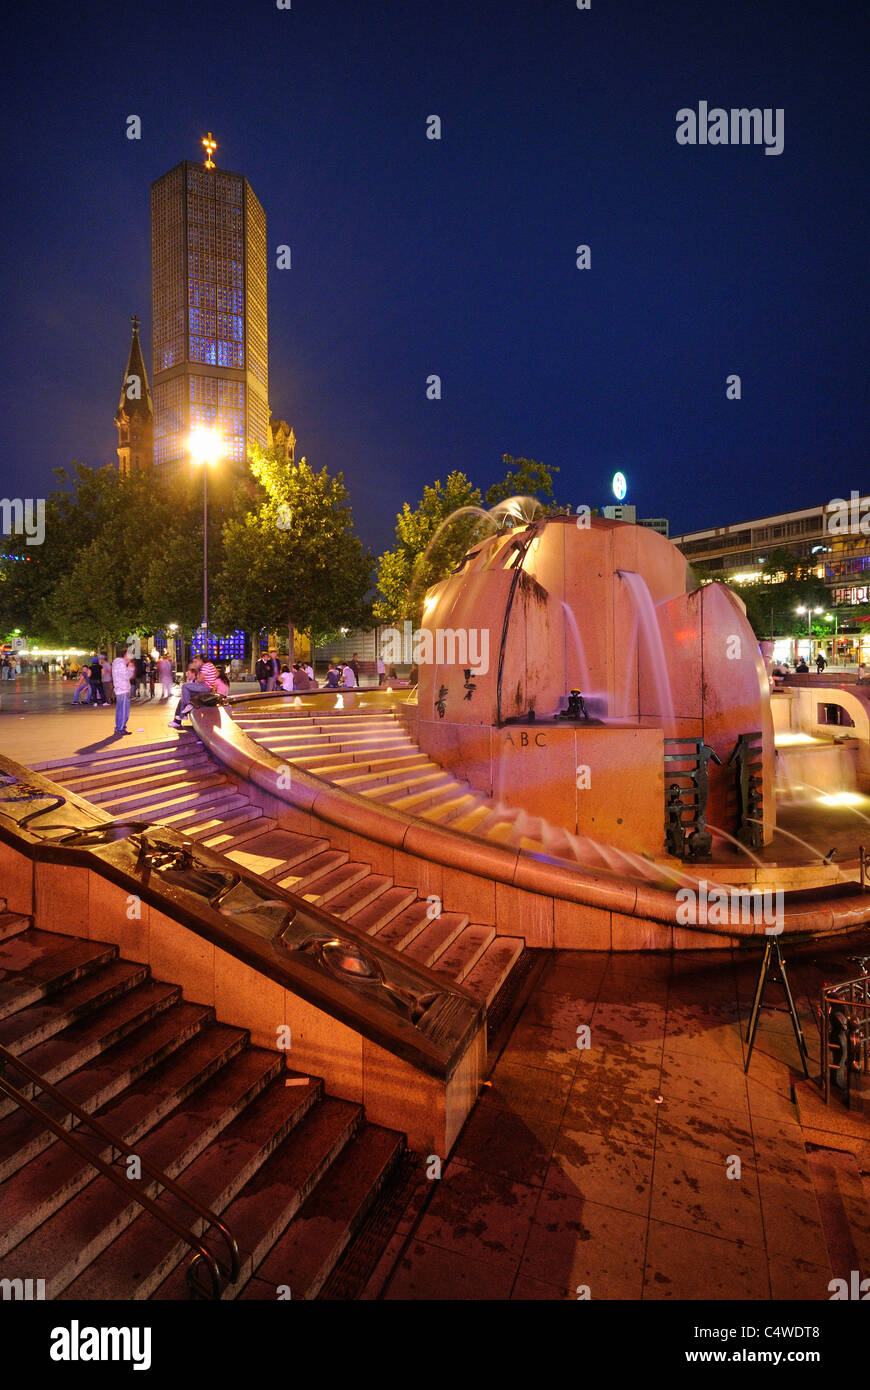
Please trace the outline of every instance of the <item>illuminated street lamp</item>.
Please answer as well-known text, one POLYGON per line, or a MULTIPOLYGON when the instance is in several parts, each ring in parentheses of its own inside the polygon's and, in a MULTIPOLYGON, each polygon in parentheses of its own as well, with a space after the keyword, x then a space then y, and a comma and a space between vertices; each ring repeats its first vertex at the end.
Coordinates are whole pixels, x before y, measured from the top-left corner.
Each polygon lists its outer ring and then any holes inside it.
POLYGON ((825 621, 829 622, 833 621, 835 623, 834 656, 834 662, 838 661, 839 657, 838 630, 838 614, 825 614, 825 621))
POLYGON ((219 432, 212 428, 199 427, 191 431, 188 441, 188 448, 194 465, 201 465, 203 469, 203 612, 204 654, 208 660, 208 565, 207 542, 207 480, 209 466, 218 462, 222 451, 222 441, 219 432))
POLYGON ((812 607, 804 605, 799 605, 795 611, 800 614, 806 613, 808 621, 808 637, 811 642, 812 636, 812 620, 813 614, 820 615, 824 611, 819 607, 812 607))

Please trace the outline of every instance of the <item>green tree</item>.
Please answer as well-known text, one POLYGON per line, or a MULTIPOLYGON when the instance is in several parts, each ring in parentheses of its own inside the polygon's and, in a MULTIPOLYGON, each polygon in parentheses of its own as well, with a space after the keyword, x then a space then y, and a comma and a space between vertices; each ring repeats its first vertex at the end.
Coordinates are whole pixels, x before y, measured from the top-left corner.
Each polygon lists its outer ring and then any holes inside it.
POLYGON ((552 511, 556 509, 552 475, 558 468, 550 469, 540 462, 522 457, 516 458, 505 453, 502 460, 508 471, 502 480, 491 485, 485 495, 487 505, 491 507, 511 497, 532 497, 537 499, 545 511, 552 511))
POLYGON ((315 645, 342 627, 366 626, 372 619, 366 596, 371 584, 373 558, 354 532, 351 508, 341 472, 332 478, 325 468, 316 473, 304 458, 296 464, 287 463, 276 449, 254 449, 250 467, 258 487, 257 500, 249 511, 240 509, 223 524, 223 558, 214 576, 215 615, 218 622, 255 632, 291 624, 310 634, 315 645))
POLYGON ((759 640, 772 637, 806 637, 808 633, 808 611, 798 612, 799 607, 805 610, 822 609, 819 614, 811 613, 813 637, 825 637, 830 635, 831 625, 824 622, 823 615, 829 611, 829 593, 821 580, 797 578, 793 576, 778 582, 764 582, 734 587, 746 606, 748 620, 759 640))
POLYGON ((444 485, 440 479, 425 487, 419 504, 414 509, 406 502, 396 521, 396 547, 382 555, 378 563, 378 597, 374 605, 374 616, 379 623, 395 624, 406 618, 418 623, 426 590, 447 575, 462 558, 481 529, 482 494, 461 471, 451 470, 444 485), (456 513, 460 514, 448 525, 443 524, 456 513))

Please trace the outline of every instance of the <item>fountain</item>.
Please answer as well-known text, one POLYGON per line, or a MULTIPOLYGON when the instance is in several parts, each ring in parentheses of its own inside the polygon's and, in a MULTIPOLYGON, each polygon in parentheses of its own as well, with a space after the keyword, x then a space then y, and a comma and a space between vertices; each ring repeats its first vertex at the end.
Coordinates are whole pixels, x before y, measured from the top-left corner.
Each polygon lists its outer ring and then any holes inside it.
POLYGON ((587 835, 621 849, 661 856, 665 845, 666 785, 679 788, 677 810, 700 857, 708 857, 703 813, 734 838, 747 831, 736 797, 736 749, 751 746, 753 759, 752 812, 763 822, 754 839, 768 844, 775 825, 773 728, 764 663, 739 599, 723 585, 692 586, 683 556, 668 540, 648 529, 595 517, 582 527, 573 518, 558 516, 525 520, 476 542, 451 575, 428 591, 423 622, 432 634, 433 661, 420 665, 417 735, 420 747, 455 775, 509 807, 517 807, 575 835, 587 835), (441 632, 458 635, 486 632, 489 663, 470 672, 438 637, 441 632))

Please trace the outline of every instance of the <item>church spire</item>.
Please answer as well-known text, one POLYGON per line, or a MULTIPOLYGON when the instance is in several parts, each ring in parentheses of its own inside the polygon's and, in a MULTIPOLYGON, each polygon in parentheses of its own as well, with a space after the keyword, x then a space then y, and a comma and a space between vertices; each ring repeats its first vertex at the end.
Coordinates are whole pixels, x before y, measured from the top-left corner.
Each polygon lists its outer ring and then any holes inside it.
POLYGON ((127 474, 132 468, 139 469, 151 466, 153 462, 153 404, 139 337, 140 320, 134 314, 131 318, 132 334, 126 369, 122 383, 115 421, 118 431, 118 454, 119 470, 127 474))

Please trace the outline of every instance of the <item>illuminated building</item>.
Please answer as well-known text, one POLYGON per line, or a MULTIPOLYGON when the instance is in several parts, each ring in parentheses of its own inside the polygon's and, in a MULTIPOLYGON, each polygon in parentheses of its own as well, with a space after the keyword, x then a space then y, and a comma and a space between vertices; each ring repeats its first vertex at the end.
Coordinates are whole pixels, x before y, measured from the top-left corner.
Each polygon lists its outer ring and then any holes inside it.
POLYGON ((159 468, 173 471, 188 462, 186 438, 193 427, 216 426, 225 442, 225 460, 240 465, 247 460, 249 445, 269 443, 268 356, 265 213, 245 177, 215 167, 211 158, 216 146, 210 134, 203 142, 208 157, 205 166, 184 160, 151 185, 152 251, 152 325, 154 421, 154 462, 159 468))

